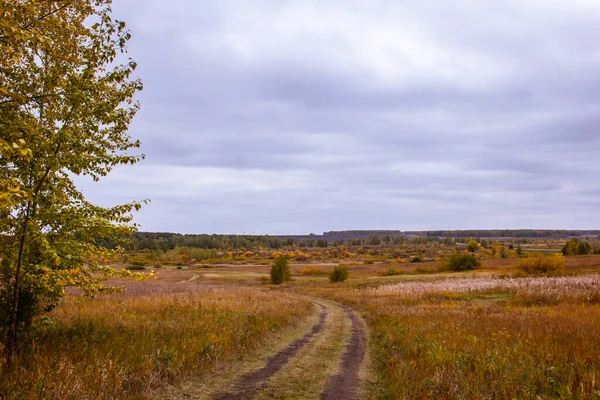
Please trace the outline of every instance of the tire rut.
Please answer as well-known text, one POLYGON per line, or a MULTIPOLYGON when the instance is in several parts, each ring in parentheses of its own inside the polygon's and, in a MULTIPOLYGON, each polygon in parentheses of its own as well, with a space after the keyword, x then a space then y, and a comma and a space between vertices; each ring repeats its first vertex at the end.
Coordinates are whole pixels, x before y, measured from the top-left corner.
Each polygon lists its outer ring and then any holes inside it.
POLYGON ((321 396, 321 399, 330 400, 357 400, 359 395, 359 370, 366 351, 366 341, 362 321, 358 315, 353 310, 348 307, 338 304, 346 313, 351 321, 351 335, 344 354, 342 360, 339 372, 335 375, 331 377, 324 391, 321 396))
POLYGON ((233 391, 229 392, 216 394, 213 398, 215 400, 233 400, 250 399, 258 392, 265 381, 275 374, 293 357, 315 336, 323 329, 327 318, 328 311, 326 307, 321 304, 315 303, 320 306, 319 321, 312 328, 309 332, 269 359, 264 367, 256 371, 247 374, 241 377, 235 384, 233 391))

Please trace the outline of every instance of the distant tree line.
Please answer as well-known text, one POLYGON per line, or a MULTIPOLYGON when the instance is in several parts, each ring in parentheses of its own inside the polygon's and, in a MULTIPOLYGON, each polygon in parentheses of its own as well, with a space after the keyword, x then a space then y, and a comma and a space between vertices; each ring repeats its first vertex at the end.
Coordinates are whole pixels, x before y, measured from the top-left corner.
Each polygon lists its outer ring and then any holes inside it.
POLYGON ((473 238, 474 237, 489 237, 498 238, 502 237, 513 238, 565 238, 575 236, 581 237, 588 236, 596 236, 600 235, 600 230, 546 230, 524 229, 499 229, 495 230, 448 230, 426 231, 405 231, 405 235, 413 235, 431 237, 473 238))
MULTIPOLYGON (((564 238, 581 234, 589 233, 593 235, 595 231, 539 230, 458 230, 453 231, 438 231, 416 232, 420 235, 399 236, 393 234, 373 235, 366 237, 349 237, 341 238, 337 235, 274 236, 264 235, 188 234, 149 232, 138 232, 134 234, 128 250, 157 250, 166 251, 181 247, 205 249, 230 250, 248 250, 269 249, 278 250, 292 247, 307 248, 323 248, 343 246, 398 246, 406 244, 420 245, 435 242, 450 246, 454 245, 458 242, 465 244, 471 243, 471 252, 474 244, 485 249, 492 245, 485 238, 503 237, 516 239, 508 246, 511 250, 515 245, 527 243, 529 238, 564 238), (338 239, 331 240, 333 236, 338 239)), ((579 249, 574 250, 569 247, 568 253, 582 254, 584 250, 582 243, 579 249)), ((361 233, 368 232, 385 232, 383 231, 360 231, 361 233)), ((109 243, 102 243, 107 247, 111 247, 109 243)), ((593 248, 587 252, 595 252, 593 248)), ((350 233, 356 231, 346 231, 350 233)))
MULTIPOLYGON (((133 250, 157 250, 166 251, 181 247, 205 249, 234 250, 269 249, 280 249, 292 247, 311 248, 322 248, 344 246, 381 246, 402 245, 407 243, 418 244, 424 244, 430 242, 440 242, 449 245, 456 244, 452 238, 424 237, 418 237, 408 238, 403 236, 383 235, 375 235, 365 238, 351 238, 329 241, 315 235, 308 235, 303 238, 295 237, 282 237, 263 235, 234 235, 212 234, 186 234, 151 232, 138 232, 134 234, 128 249, 133 250)), ((109 243, 104 244, 110 248, 109 243)))

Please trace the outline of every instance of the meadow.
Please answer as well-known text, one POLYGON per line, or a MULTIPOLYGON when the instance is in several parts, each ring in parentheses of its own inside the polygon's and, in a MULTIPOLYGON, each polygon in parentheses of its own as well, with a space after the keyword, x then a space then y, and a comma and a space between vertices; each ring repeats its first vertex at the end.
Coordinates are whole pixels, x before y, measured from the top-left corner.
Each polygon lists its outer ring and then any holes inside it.
MULTIPOLYGON (((545 399, 553 398, 600 399, 600 255, 559 257, 565 268, 553 276, 526 275, 516 266, 533 253, 516 255, 517 249, 479 249, 473 253, 482 263, 480 269, 452 273, 441 267, 445 256, 464 249, 437 243, 409 243, 396 248, 382 246, 323 249, 289 248, 278 252, 263 249, 219 251, 195 254, 208 257, 197 261, 187 248, 152 254, 148 251, 129 253, 109 260, 116 268, 155 269, 158 279, 142 283, 116 282, 127 286, 125 293, 86 298, 75 292, 69 293, 60 306, 38 324, 21 358, 12 368, 0 370, 0 399, 167 398, 177 388, 215 378, 244 358, 272 347, 279 337, 315 317, 314 300, 325 299, 346 305, 363 317, 368 333, 368 378, 361 381, 363 399, 545 399), (273 258, 285 253, 290 257, 292 280, 282 285, 269 285, 269 271, 273 258), (342 283, 329 283, 328 273, 340 263, 349 269, 350 278, 342 283)), ((560 243, 539 242, 531 246, 556 248, 560 243)), ((273 381, 292 382, 284 376, 273 381)))
POLYGON ((215 285, 198 285, 188 282, 186 275, 165 273, 157 282, 139 283, 116 282, 126 284, 126 290, 120 294, 103 295, 90 299, 76 293, 68 294, 61 305, 39 324, 24 355, 11 368, 0 371, 0 399, 39 399, 144 398, 153 396, 168 386, 192 377, 199 379, 210 374, 221 365, 237 359, 240 355, 253 350, 274 332, 296 324, 312 311, 311 302, 283 292, 274 297, 268 289, 253 289, 215 285))

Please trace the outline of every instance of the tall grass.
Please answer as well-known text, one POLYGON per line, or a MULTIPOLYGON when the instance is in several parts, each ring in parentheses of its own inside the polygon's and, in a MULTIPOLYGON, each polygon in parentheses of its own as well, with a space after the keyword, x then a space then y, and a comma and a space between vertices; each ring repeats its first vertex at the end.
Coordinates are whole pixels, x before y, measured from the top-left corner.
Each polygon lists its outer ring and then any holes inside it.
POLYGON ((507 279, 477 278, 398 283, 373 289, 321 292, 336 300, 344 302, 361 311, 371 330, 371 351, 379 377, 380 399, 524 399, 555 398, 600 399, 600 275, 572 277, 507 279))
POLYGON ((559 277, 504 278, 506 279, 488 278, 444 279, 429 281, 420 281, 404 282, 382 286, 374 290, 380 293, 395 293, 399 298, 415 300, 421 297, 429 297, 451 293, 458 294, 466 294, 474 296, 489 293, 503 293, 509 295, 514 301, 542 305, 551 305, 563 302, 580 303, 600 303, 600 275, 579 275, 581 276, 559 277))
POLYGON ((228 362, 256 346, 270 333, 296 322, 312 310, 307 300, 283 293, 274 296, 265 290, 256 289, 205 287, 184 284, 164 285, 131 285, 125 293, 88 299, 73 295, 67 296, 62 305, 51 314, 50 319, 36 330, 36 337, 26 354, 16 361, 11 369, 0 370, 0 398, 9 399, 45 398, 50 399, 143 398, 168 385, 190 376, 202 376, 209 373, 222 363, 228 362))

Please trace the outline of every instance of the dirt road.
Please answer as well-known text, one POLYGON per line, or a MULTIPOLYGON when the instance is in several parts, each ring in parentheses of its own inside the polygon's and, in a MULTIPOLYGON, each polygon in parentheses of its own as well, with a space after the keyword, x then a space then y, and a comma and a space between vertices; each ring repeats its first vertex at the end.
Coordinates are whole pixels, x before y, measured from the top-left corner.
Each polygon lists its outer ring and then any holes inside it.
POLYGON ((210 397, 214 400, 253 399, 302 399, 353 400, 359 398, 359 371, 364 361, 366 349, 366 336, 363 322, 353 310, 340 304, 319 299, 314 301, 319 314, 318 320, 310 329, 274 355, 267 359, 262 367, 246 373, 238 378, 225 389, 210 397))

